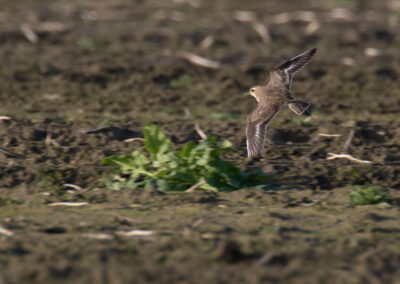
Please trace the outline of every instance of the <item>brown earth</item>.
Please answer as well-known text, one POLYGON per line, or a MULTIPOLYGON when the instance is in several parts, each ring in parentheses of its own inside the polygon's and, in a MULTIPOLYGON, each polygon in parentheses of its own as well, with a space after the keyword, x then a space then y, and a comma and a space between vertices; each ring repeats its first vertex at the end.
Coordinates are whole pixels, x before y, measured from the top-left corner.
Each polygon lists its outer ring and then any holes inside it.
POLYGON ((0 283, 51 283, 57 282, 89 283, 167 283, 176 282, 199 283, 264 283, 268 282, 329 283, 397 283, 400 260, 399 238, 400 140, 399 29, 399 1, 338 0, 334 1, 219 1, 198 0, 134 1, 123 0, 105 1, 15 1, 5 0, 0 3, 0 116, 9 116, 0 120, 0 283), (124 142, 126 138, 142 137, 141 128, 149 122, 159 125, 179 148, 184 142, 200 140, 193 126, 197 121, 206 134, 227 138, 234 143, 234 150, 225 157, 244 170, 259 168, 272 175, 271 190, 242 189, 236 192, 220 194, 205 192, 163 194, 151 188, 142 192, 106 190, 101 180, 111 170, 100 163, 101 158, 113 154, 124 154, 141 147, 140 142, 124 142), (318 47, 318 53, 307 67, 296 75, 292 89, 294 96, 313 103, 312 118, 294 116, 289 110, 282 110, 270 126, 263 160, 251 163, 246 161, 244 126, 245 117, 255 106, 255 101, 242 95, 252 86, 264 83, 269 70, 278 63, 311 47, 318 47), (388 203, 377 205, 351 206, 348 197, 353 185, 381 185, 391 198, 388 203), (222 63, 221 68, 211 69, 192 64, 181 56, 184 50, 222 63), (329 154, 343 152, 373 163, 361 164, 342 159, 326 160, 329 154), (89 202, 84 207, 52 207, 47 204, 60 201, 89 202), (270 40, 263 41, 253 27, 260 23, 269 29, 270 40), (132 230, 151 230, 154 234, 147 236, 127 236, 122 233, 132 230), (29 30, 33 30, 38 39, 28 40, 29 30), (346 147, 346 139, 353 130, 354 136, 346 147), (78 185, 82 190, 74 189, 64 184, 78 185), (101 127, 108 127, 94 133, 87 132, 101 127), (208 36, 211 43, 207 48, 204 41, 208 36), (325 137, 320 134, 339 134, 334 137, 325 137), (250 11, 251 15, 237 12, 250 11))

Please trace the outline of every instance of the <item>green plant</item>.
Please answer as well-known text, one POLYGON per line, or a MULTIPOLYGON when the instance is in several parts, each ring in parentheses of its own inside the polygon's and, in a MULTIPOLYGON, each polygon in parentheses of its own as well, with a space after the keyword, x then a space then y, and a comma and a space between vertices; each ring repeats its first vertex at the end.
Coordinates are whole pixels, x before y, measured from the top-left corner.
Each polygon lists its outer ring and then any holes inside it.
POLYGON ((104 180, 107 187, 113 189, 117 190, 125 188, 135 189, 140 188, 148 188, 152 187, 164 191, 174 190, 181 191, 185 190, 196 184, 202 189, 217 191, 230 191, 246 187, 264 185, 268 178, 263 172, 245 173, 231 163, 219 159, 220 154, 231 149, 231 143, 227 140, 218 141, 215 137, 210 136, 197 144, 193 142, 188 142, 180 151, 173 151, 171 141, 161 132, 159 128, 153 125, 149 125, 144 128, 144 145, 148 155, 136 150, 132 154, 123 156, 112 156, 103 158, 102 163, 117 167, 118 173, 112 177, 104 180))
POLYGON ((102 43, 99 41, 93 38, 87 37, 81 37, 83 38, 79 38, 76 42, 76 44, 79 48, 90 51, 93 51, 101 47, 102 43))
POLYGON ((375 204, 387 201, 388 197, 386 193, 384 192, 380 186, 369 186, 365 188, 359 187, 361 186, 356 186, 349 195, 351 204, 356 205, 362 205, 375 204))
POLYGON ((184 74, 179 77, 175 79, 171 80, 169 84, 171 88, 186 88, 190 86, 192 81, 191 77, 189 75, 185 74, 184 74))
POLYGON ((235 113, 211 113, 210 117, 214 119, 229 120, 235 119, 239 117, 239 115, 235 113))

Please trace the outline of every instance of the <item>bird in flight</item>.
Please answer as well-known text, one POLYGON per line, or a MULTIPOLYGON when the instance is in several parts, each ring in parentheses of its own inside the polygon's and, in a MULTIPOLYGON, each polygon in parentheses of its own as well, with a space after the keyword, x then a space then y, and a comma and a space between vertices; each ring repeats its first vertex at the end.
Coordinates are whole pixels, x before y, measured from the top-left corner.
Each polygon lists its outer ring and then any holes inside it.
POLYGON ((248 94, 254 97, 258 103, 256 109, 247 116, 246 125, 246 137, 248 158, 253 158, 261 155, 264 146, 266 135, 268 125, 278 112, 282 106, 287 105, 291 111, 298 115, 307 114, 310 104, 304 101, 294 99, 290 90, 292 81, 294 74, 303 68, 311 59, 318 49, 314 48, 289 60, 270 71, 270 82, 265 86, 256 86, 251 88, 248 94))

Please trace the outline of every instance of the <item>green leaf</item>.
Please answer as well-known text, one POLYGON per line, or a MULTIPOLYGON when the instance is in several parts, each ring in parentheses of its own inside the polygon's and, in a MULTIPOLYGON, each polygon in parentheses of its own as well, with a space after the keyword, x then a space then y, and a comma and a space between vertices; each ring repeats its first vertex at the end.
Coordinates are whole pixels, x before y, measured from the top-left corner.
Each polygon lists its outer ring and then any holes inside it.
POLYGON ((239 117, 239 115, 235 113, 211 113, 210 117, 214 119, 229 120, 235 119, 239 117))
POLYGON ((365 188, 359 187, 361 186, 356 186, 352 192, 349 195, 350 200, 351 204, 356 205, 362 205, 375 204, 387 201, 388 197, 386 193, 381 190, 383 189, 379 186, 369 186, 365 188))
POLYGON ((132 155, 118 156, 113 156, 107 157, 102 159, 102 163, 106 164, 111 165, 118 168, 123 174, 127 174, 139 171, 143 172, 146 171, 149 163, 149 161, 142 153, 138 151, 133 151, 132 155))
POLYGON ((169 85, 170 85, 171 88, 186 88, 190 86, 192 81, 190 76, 186 74, 184 74, 182 75, 176 79, 171 80, 169 85))
POLYGON ((159 128, 154 125, 147 125, 144 129, 143 131, 144 135, 144 144, 147 151, 151 154, 152 158, 156 160, 171 151, 171 141, 161 132, 159 128))
POLYGON ((196 144, 193 142, 189 142, 180 150, 176 152, 172 151, 172 143, 155 125, 149 125, 144 128, 145 146, 150 155, 150 160, 141 151, 134 151, 131 155, 113 156, 102 159, 103 163, 114 166, 117 170, 117 174, 103 181, 108 188, 116 190, 125 189, 133 189, 154 188, 164 191, 182 191, 187 189, 200 181, 205 181, 199 188, 206 190, 219 191, 231 191, 245 187, 264 186, 269 176, 261 172, 244 173, 232 163, 220 160, 221 153, 230 150, 233 145, 226 139, 218 141, 216 137, 210 136, 196 144))
POLYGON ((168 191, 170 188, 168 181, 167 181, 163 179, 149 179, 145 181, 144 186, 146 188, 153 188, 162 191, 168 191))
POLYGON ((167 180, 159 179, 160 180, 156 180, 156 186, 157 186, 156 188, 161 191, 168 191, 170 188, 170 186, 167 180))
POLYGON ((178 152, 180 157, 184 158, 188 158, 190 156, 191 152, 196 146, 194 142, 191 141, 187 143, 183 148, 183 149, 178 152))
POLYGON ((230 149, 232 147, 232 143, 228 140, 225 139, 221 141, 220 145, 220 149, 230 149))

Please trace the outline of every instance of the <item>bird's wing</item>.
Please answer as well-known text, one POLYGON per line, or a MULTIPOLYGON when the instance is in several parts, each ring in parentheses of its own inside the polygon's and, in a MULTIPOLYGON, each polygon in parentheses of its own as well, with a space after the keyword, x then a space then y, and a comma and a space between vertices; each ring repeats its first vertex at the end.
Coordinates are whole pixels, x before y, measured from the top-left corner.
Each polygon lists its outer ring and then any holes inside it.
MULTIPOLYGON (((274 117, 277 113, 279 109, 269 110, 271 111, 258 112, 257 115, 258 118, 254 119, 254 112, 247 117, 246 130, 246 140, 248 157, 250 158, 255 157, 260 155, 264 147, 267 130, 267 128, 270 122, 274 117)), ((259 110, 256 109, 255 112, 259 110)))
POLYGON ((274 69, 270 73, 270 80, 269 85, 283 83, 289 89, 294 75, 294 74, 303 68, 310 60, 316 52, 318 50, 315 48, 307 51, 291 59, 280 65, 274 69))

